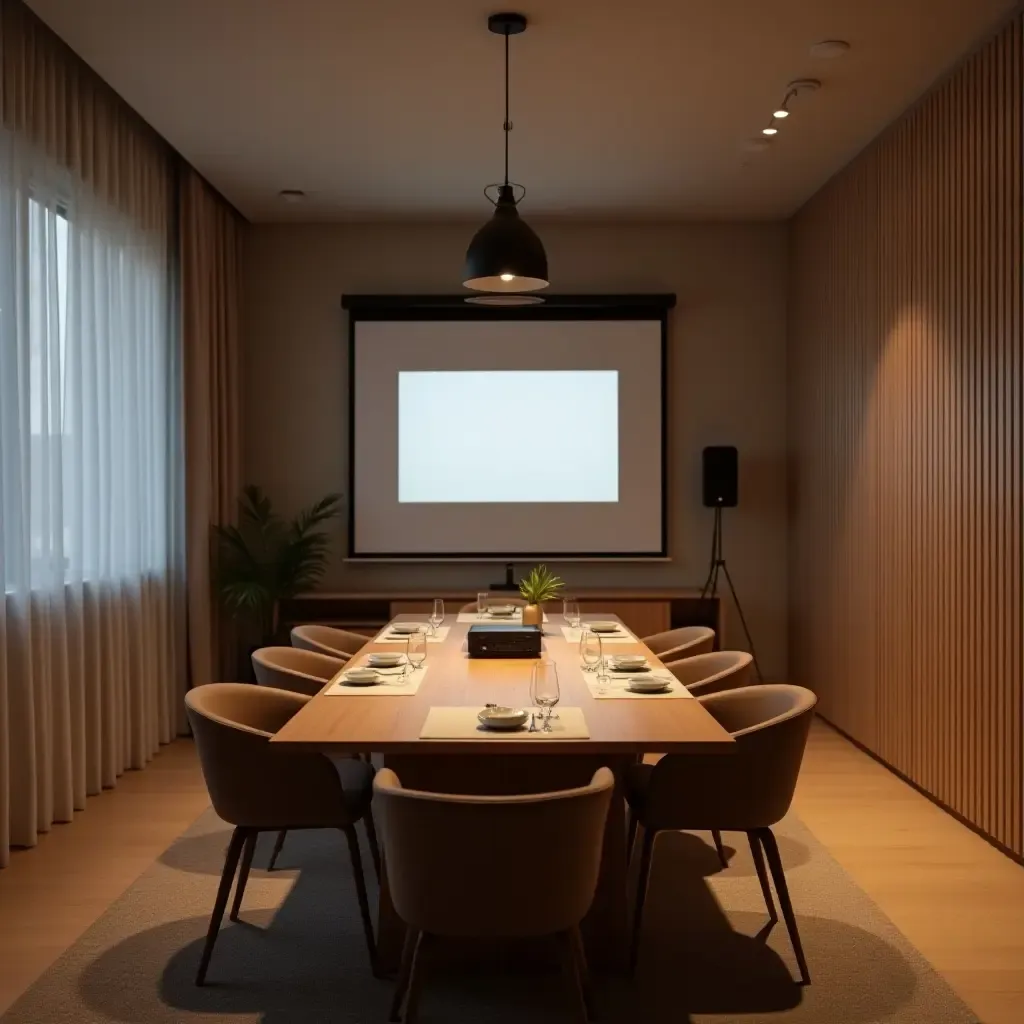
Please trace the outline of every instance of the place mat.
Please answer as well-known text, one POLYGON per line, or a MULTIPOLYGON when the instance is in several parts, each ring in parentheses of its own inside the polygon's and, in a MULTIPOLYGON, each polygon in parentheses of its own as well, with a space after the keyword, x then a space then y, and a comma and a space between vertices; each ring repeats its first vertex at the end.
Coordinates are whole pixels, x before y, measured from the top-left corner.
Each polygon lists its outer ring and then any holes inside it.
POLYGON ((630 675, 619 673, 609 673, 605 691, 600 693, 596 674, 581 672, 592 696, 596 699, 671 699, 685 698, 694 699, 690 691, 669 673, 655 672, 654 676, 659 678, 663 676, 670 679, 669 690, 654 693, 640 693, 631 691, 627 688, 631 678, 652 678, 652 673, 643 673, 630 675))
POLYGON ((519 730, 510 731, 487 729, 483 728, 476 717, 483 707, 471 706, 456 707, 431 707, 419 735, 419 739, 450 740, 473 740, 488 739, 529 741, 533 740, 572 739, 589 739, 590 735, 582 709, 578 707, 557 707, 558 719, 552 719, 552 732, 542 732, 540 727, 534 732, 528 732, 528 724, 519 730))
POLYGON ((416 693, 429 666, 425 665, 413 670, 406 676, 387 670, 382 676, 383 681, 370 685, 347 685, 342 681, 345 671, 339 672, 323 694, 331 696, 373 696, 412 695, 416 693))
MULTIPOLYGON (((614 643, 638 643, 637 638, 623 627, 621 633, 608 635, 604 634, 599 634, 603 644, 614 643)), ((582 629, 578 628, 574 629, 567 626, 562 626, 561 630, 564 637, 569 643, 579 644, 582 636, 582 629)))
MULTIPOLYGON (((406 635, 393 634, 390 631, 390 624, 370 642, 378 644, 387 644, 404 643, 406 640, 406 635)), ((450 631, 451 627, 442 625, 438 629, 436 635, 431 634, 429 627, 425 630, 427 637, 429 643, 440 643, 444 642, 450 631)))
MULTIPOLYGON (((514 623, 520 623, 522 616, 521 609, 508 616, 494 616, 486 614, 482 615, 476 612, 471 611, 458 613, 457 621, 461 624, 471 624, 482 623, 495 624, 503 622, 514 623)), ((544 623, 550 621, 546 612, 543 616, 544 623)))

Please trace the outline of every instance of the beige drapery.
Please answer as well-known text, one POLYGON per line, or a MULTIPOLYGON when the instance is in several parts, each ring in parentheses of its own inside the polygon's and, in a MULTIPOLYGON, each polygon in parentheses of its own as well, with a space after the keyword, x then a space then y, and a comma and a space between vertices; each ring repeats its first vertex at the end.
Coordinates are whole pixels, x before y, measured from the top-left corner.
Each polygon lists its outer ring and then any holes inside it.
POLYGON ((182 698, 186 682, 180 336, 175 322, 173 256, 177 156, 18 0, 0 0, 0 586, 0 867, 6 862, 10 845, 30 846, 54 822, 64 821, 128 768, 140 768, 184 726, 182 698))
POLYGON ((180 189, 182 327, 184 351, 186 466, 186 533, 188 593, 188 641, 191 685, 237 677, 238 665, 230 627, 219 614, 210 575, 210 525, 234 522, 241 483, 240 300, 244 223, 237 213, 190 168, 184 169, 180 189))

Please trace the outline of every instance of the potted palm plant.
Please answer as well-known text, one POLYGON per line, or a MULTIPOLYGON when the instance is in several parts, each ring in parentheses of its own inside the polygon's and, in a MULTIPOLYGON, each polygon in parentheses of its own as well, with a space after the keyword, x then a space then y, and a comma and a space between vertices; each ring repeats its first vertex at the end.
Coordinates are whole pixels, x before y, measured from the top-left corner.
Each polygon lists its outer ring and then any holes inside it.
POLYGON ((328 564, 329 536, 321 527, 340 512, 340 494, 330 494, 302 510, 292 520, 285 520, 274 511, 270 500, 258 486, 244 487, 239 503, 239 524, 215 526, 215 582, 223 608, 237 621, 250 646, 265 646, 278 640, 281 601, 313 587, 322 577, 328 564))
POLYGON ((558 597, 564 586, 563 581, 549 570, 545 564, 534 568, 519 584, 520 595, 528 602, 522 613, 522 624, 527 625, 541 625, 543 621, 543 604, 558 597))

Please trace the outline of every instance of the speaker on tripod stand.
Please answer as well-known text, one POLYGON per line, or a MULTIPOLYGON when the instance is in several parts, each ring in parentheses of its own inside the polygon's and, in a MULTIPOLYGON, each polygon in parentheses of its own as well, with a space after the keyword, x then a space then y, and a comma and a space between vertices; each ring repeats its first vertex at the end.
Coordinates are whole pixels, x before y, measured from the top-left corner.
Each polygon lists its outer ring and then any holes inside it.
POLYGON ((704 507, 714 508, 714 520, 709 571, 701 593, 701 598, 718 596, 719 574, 723 575, 736 608, 752 658, 758 681, 763 681, 752 638, 724 556, 723 537, 723 510, 738 506, 738 452, 736 446, 710 446, 703 449, 702 477, 702 498, 704 507))

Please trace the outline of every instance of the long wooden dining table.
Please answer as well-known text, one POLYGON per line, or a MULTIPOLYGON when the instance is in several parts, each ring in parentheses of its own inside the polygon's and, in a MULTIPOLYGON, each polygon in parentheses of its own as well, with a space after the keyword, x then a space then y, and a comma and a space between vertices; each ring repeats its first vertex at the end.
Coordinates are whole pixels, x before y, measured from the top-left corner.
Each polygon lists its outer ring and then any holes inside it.
MULTIPOLYGON (((419 738, 431 707, 483 707, 489 703, 529 708, 531 667, 537 659, 480 659, 467 656, 468 624, 450 613, 442 624, 449 629, 443 642, 428 642, 427 670, 415 694, 328 695, 329 683, 276 734, 271 743, 280 750, 314 750, 329 754, 373 752, 395 771, 404 786, 428 791, 473 794, 506 794, 544 792, 586 785, 598 766, 609 766, 618 780, 607 820, 600 875, 594 903, 581 927, 592 964, 612 971, 624 966, 628 941, 628 901, 626 888, 625 807, 621 781, 624 768, 646 753, 730 753, 735 744, 730 736, 695 698, 599 698, 592 695, 580 663, 578 648, 553 621, 544 625, 543 656, 556 663, 561 691, 559 708, 580 707, 584 714, 590 738, 518 737, 482 732, 474 739, 443 740, 419 738)), ((391 905, 385 870, 379 898, 377 939, 380 969, 397 969, 405 929, 391 905)), ((608 654, 644 653, 653 667, 661 665, 654 653, 636 640, 604 645, 608 654)), ((404 642, 369 642, 345 667, 357 667, 373 651, 404 650, 404 642)), ((422 621, 422 615, 398 615, 395 621, 422 621)))

